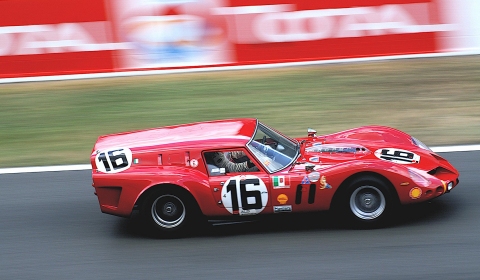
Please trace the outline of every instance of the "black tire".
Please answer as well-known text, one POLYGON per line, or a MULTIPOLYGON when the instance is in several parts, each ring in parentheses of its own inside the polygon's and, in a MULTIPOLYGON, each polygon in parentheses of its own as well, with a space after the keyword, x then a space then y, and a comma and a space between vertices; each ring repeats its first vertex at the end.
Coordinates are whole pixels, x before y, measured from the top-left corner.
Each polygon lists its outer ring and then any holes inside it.
POLYGON ((145 200, 141 208, 140 213, 147 230, 149 234, 157 237, 168 238, 177 238, 185 236, 193 230, 195 225, 199 225, 202 218, 200 211, 193 199, 183 192, 171 187, 165 187, 165 188, 153 191, 145 200))
POLYGON ((350 183, 341 199, 340 209, 343 218, 345 218, 345 222, 351 226, 365 228, 375 228, 387 225, 391 220, 397 206, 393 195, 387 183, 377 177, 371 176, 364 176, 354 180, 350 183))

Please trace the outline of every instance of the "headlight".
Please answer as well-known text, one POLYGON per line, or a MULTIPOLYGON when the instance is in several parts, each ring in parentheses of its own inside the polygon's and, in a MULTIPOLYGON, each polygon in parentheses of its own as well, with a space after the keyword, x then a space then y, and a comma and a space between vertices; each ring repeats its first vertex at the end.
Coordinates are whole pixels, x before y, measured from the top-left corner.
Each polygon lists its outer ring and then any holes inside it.
POLYGON ((431 151, 431 149, 426 145, 422 142, 416 138, 412 136, 411 139, 414 144, 419 147, 426 150, 431 151))
POLYGON ((426 187, 430 186, 430 181, 422 175, 411 169, 408 169, 410 177, 413 181, 413 182, 419 186, 426 187))

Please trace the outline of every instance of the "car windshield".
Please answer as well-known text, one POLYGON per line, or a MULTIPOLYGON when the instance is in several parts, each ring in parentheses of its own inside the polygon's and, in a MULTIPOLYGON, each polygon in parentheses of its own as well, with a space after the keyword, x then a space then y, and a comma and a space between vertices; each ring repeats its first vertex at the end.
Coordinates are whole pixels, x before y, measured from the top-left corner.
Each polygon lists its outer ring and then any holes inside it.
POLYGON ((252 139, 247 145, 248 148, 268 171, 272 173, 283 169, 291 165, 298 155, 299 151, 299 145, 297 141, 286 137, 264 125, 262 123, 258 123, 257 129, 252 139))

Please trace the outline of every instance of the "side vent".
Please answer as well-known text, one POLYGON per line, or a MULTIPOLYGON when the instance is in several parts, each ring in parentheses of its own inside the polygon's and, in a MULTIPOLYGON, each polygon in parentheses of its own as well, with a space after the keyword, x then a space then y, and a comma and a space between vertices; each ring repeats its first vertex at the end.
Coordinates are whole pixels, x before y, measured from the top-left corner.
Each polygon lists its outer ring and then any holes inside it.
POLYGON ((308 202, 309 204, 313 204, 315 199, 316 187, 316 185, 315 184, 311 184, 309 189, 309 193, 308 202))
POLYGON ((295 204, 301 204, 302 198, 302 185, 298 185, 296 191, 295 204))
POLYGON ((435 175, 437 173, 438 167, 436 168, 431 170, 427 172, 427 173, 431 175, 435 175))

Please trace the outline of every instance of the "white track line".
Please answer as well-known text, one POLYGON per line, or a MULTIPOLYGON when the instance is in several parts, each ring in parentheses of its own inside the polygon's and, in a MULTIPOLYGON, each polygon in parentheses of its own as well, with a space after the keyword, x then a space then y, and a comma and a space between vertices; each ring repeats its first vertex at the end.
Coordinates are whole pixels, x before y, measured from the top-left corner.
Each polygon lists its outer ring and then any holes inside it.
POLYGON ((8 174, 29 173, 52 172, 55 171, 69 171, 86 170, 91 169, 91 165, 89 164, 82 164, 78 165, 68 165, 48 166, 26 167, 4 168, 0 168, 0 174, 8 174))
MULTIPOLYGON (((78 165, 70 165, 48 166, 27 167, 5 168, 0 168, 0 174, 8 174, 31 173, 51 172, 62 171, 71 171, 86 170, 90 170, 91 168, 90 164, 82 164, 78 165)), ((480 151, 480 144, 478 145, 464 145, 454 146, 432 147, 431 150, 437 153, 457 152, 476 151, 480 151)))
POLYGON ((437 153, 458 152, 475 151, 480 151, 480 145, 460 145, 458 146, 453 146, 435 147, 431 147, 432 151, 436 152, 437 153))

